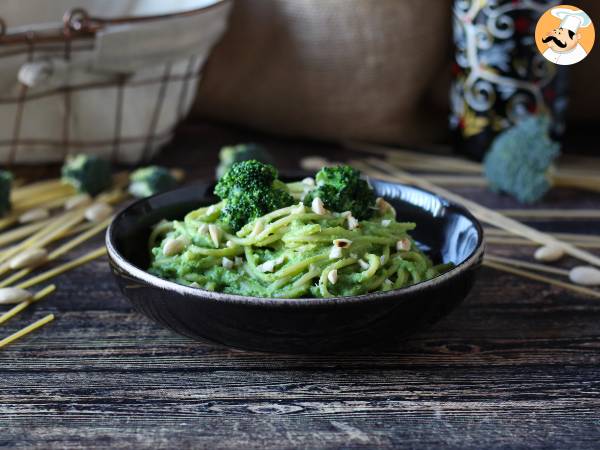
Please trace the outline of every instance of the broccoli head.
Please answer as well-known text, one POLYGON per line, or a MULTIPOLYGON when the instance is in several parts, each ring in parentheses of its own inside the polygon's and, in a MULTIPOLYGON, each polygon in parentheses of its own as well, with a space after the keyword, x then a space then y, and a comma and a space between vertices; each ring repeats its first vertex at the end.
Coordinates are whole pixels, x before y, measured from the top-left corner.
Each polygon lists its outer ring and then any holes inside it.
POLYGON ((160 166, 148 166, 134 171, 130 176, 129 192, 134 196, 138 198, 144 198, 174 188, 177 184, 177 180, 167 168, 160 166))
POLYGON ((274 167, 255 160, 249 160, 234 164, 221 178, 215 188, 215 194, 225 201, 225 205, 221 213, 221 221, 236 232, 244 225, 252 220, 277 209, 292 205, 294 201, 293 197, 285 190, 285 186, 277 179, 278 173, 274 167))
POLYGON ((65 183, 70 184, 80 192, 84 192, 94 196, 109 187, 112 183, 111 167, 109 162, 94 155, 89 155, 81 154, 76 156, 68 158, 62 168, 62 179, 65 183))
POLYGON ((221 148, 219 155, 220 162, 216 170, 216 175, 218 179, 225 174, 234 163, 249 160, 255 160, 267 164, 273 164, 273 158, 263 146, 253 143, 248 143, 246 144, 239 144, 232 146, 226 146, 221 148))
POLYGON ((10 198, 13 176, 11 172, 3 170, 0 170, 0 216, 4 215, 4 214, 10 210, 11 206, 10 198))
POLYGON ((537 201, 550 189, 551 185, 548 172, 554 160, 560 153, 560 145, 551 139, 548 133, 548 118, 544 116, 532 116, 522 120, 512 127, 499 134, 493 142, 490 150, 484 160, 484 172, 491 188, 496 191, 500 191, 510 194, 522 203, 532 203, 537 201))
POLYGON ((362 220, 370 218, 374 212, 375 194, 373 190, 365 180, 361 179, 361 175, 359 171, 349 166, 338 166, 336 167, 326 167, 320 170, 315 176, 316 186, 313 190, 309 191, 304 198, 304 203, 309 206, 314 198, 320 198, 327 209, 338 212, 351 211, 353 216, 358 219, 362 220))

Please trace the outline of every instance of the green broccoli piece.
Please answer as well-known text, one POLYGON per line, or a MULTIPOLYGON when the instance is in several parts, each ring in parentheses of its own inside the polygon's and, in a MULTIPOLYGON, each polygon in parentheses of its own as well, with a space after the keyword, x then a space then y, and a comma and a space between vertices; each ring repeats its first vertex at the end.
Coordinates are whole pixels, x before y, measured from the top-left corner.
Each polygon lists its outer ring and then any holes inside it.
POLYGON ((548 173, 554 160, 560 155, 560 145, 551 139, 548 132, 549 121, 546 116, 530 116, 498 135, 493 142, 490 150, 484 160, 484 173, 492 190, 508 193, 523 203, 533 203, 542 198, 551 187, 551 183, 548 173))
POLYGON ((239 144, 232 146, 226 146, 221 148, 219 155, 220 162, 216 170, 216 174, 217 178, 222 177, 231 167, 235 163, 250 160, 255 160, 267 164, 273 164, 274 162, 272 157, 265 147, 254 143, 248 143, 246 144, 239 144))
POLYGON ((11 208, 11 204, 10 199, 13 176, 11 172, 3 170, 0 170, 0 216, 6 214, 11 208))
POLYGON ((148 166, 134 171, 130 176, 129 192, 135 197, 140 198, 148 197, 174 188, 177 184, 177 180, 176 179, 169 169, 161 166, 148 166))
POLYGON ((111 167, 109 162, 94 155, 79 154, 73 157, 68 158, 62 168, 62 180, 66 183, 70 184, 80 192, 84 192, 92 195, 96 195, 112 185, 112 180, 111 167))
POLYGON ((231 168, 221 177, 214 190, 215 194, 225 201, 225 205, 221 213, 220 221, 235 232, 249 222, 270 212, 293 204, 294 200, 277 178, 279 174, 274 167, 255 160, 249 160, 233 164, 231 168))
POLYGON ((375 194, 373 190, 365 180, 361 179, 361 173, 357 170, 349 166, 338 166, 336 167, 326 167, 320 170, 315 176, 316 186, 313 190, 309 191, 303 200, 305 205, 310 205, 314 198, 320 198, 327 209, 337 212, 351 211, 353 216, 358 219, 362 220, 370 218, 374 212, 375 194))

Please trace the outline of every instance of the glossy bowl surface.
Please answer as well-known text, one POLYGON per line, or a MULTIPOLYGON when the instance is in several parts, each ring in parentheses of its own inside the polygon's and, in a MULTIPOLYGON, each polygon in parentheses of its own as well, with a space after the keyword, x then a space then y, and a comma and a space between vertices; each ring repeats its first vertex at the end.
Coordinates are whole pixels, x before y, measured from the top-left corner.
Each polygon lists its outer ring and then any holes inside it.
POLYGON ((296 299, 272 299, 223 294, 185 286, 153 276, 145 271, 149 264, 148 239, 152 225, 163 219, 180 219, 191 210, 217 201, 212 194, 214 182, 201 182, 135 202, 120 212, 107 230, 106 241, 111 269, 121 290, 138 311, 180 334, 237 348, 274 352, 301 353, 318 353, 372 347, 384 341, 395 341, 429 326, 452 311, 469 293, 482 260, 484 248, 483 231, 477 220, 465 209, 429 192, 410 186, 371 179, 378 196, 384 197, 396 208, 398 220, 417 222, 417 229, 410 233, 436 263, 453 261, 456 267, 435 279, 397 290, 351 297, 296 299))

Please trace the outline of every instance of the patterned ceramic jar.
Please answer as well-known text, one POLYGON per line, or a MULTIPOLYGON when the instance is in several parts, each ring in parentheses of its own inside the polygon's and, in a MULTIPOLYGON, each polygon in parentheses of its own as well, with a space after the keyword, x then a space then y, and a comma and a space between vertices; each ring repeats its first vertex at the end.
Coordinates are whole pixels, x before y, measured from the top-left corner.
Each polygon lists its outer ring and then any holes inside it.
POLYGON ((551 132, 554 138, 560 137, 564 130, 564 114, 567 106, 565 68, 548 62, 537 50, 534 36, 536 22, 545 10, 555 5, 555 1, 539 0, 455 0, 453 9, 454 23, 455 61, 453 67, 453 80, 450 95, 451 104, 450 127, 456 139, 456 147, 459 152, 478 159, 483 157, 497 134, 523 117, 534 114, 548 114, 551 119, 551 132))

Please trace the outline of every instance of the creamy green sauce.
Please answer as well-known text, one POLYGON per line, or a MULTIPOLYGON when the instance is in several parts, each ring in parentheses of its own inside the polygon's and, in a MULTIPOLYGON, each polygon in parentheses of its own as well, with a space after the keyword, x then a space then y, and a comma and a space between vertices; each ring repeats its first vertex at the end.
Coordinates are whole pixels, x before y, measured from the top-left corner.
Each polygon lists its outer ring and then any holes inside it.
POLYGON ((356 223, 349 214, 327 212, 320 214, 300 204, 278 210, 252 221, 234 235, 218 223, 222 203, 190 212, 183 221, 160 222, 155 228, 150 239, 152 260, 149 271, 157 276, 183 284, 219 292, 259 297, 277 297, 284 298, 350 296, 399 288, 433 278, 448 268, 444 265, 434 266, 430 260, 416 245, 408 233, 416 224, 396 221, 394 209, 385 203, 371 219, 356 223))

